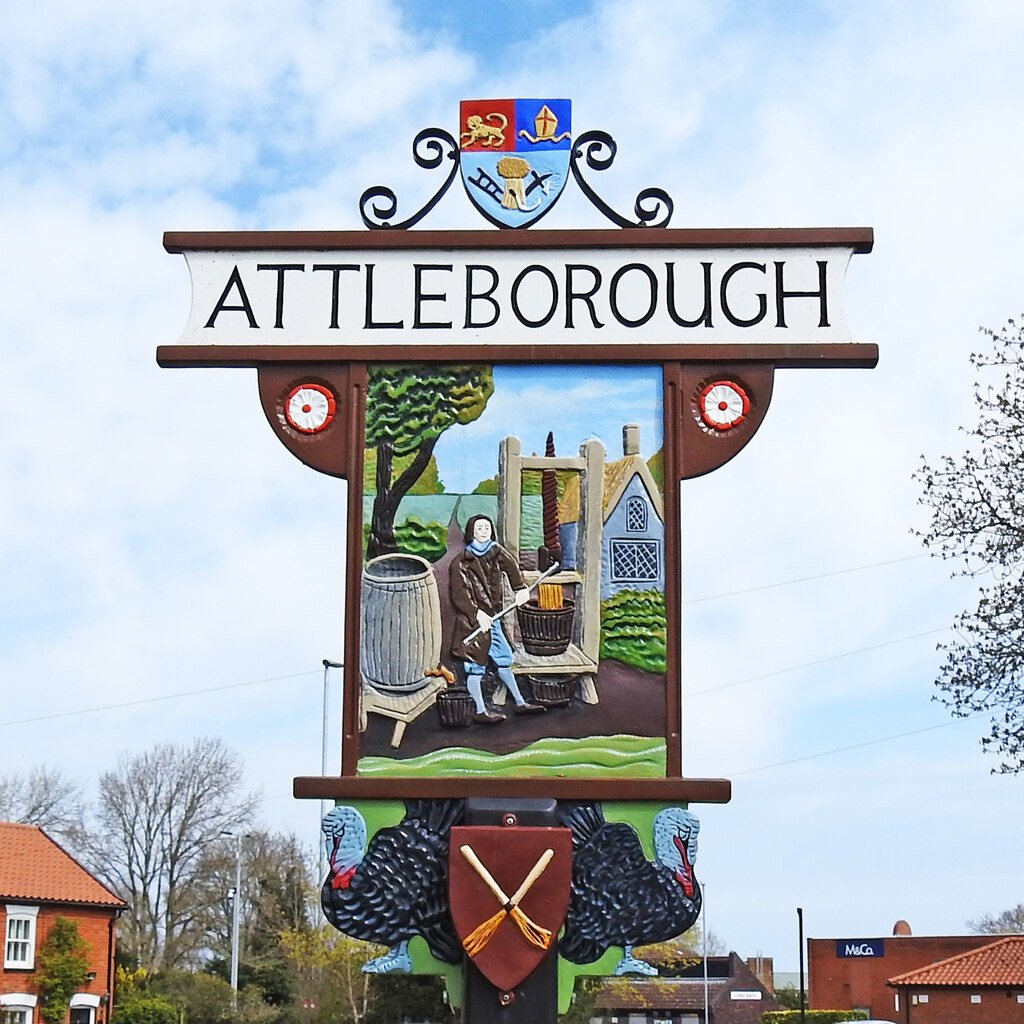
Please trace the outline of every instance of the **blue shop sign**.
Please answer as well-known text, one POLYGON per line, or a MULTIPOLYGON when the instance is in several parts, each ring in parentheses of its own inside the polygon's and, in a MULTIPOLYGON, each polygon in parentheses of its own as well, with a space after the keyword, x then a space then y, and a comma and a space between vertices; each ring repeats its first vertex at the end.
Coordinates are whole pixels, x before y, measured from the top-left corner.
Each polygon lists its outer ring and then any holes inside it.
POLYGON ((871 940, 857 939, 853 940, 836 940, 836 958, 872 957, 876 958, 884 956, 884 940, 879 939, 871 940))

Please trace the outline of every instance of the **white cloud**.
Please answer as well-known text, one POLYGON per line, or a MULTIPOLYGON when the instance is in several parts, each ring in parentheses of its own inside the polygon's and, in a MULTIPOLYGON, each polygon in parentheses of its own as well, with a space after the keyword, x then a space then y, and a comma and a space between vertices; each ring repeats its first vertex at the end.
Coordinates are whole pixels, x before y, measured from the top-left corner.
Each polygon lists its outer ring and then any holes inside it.
MULTIPOLYGON (((406 216, 437 187, 409 154, 415 131, 434 123, 453 131, 459 98, 547 93, 573 98, 575 130, 608 129, 620 145, 615 166, 591 180, 614 207, 627 212, 640 188, 660 184, 676 199, 674 226, 874 225, 876 249, 851 262, 847 308, 858 339, 880 343, 881 364, 873 371, 778 371, 770 413, 752 443, 724 469, 683 486, 686 597, 728 591, 916 554, 916 458, 959 448, 956 424, 971 421, 969 353, 978 327, 1021 311, 1016 241, 1021 232, 1021 9, 1013 3, 949 2, 929 9, 879 3, 601 2, 560 24, 538 6, 536 32, 492 50, 485 37, 467 51, 385 0, 129 4, 124 1, 12 6, 0 42, 0 282, 0 364, 7 387, 0 408, 0 676, 5 722, 119 701, 299 673, 300 679, 6 729, 0 771, 19 766, 27 745, 88 780, 123 747, 217 731, 243 752, 275 822, 314 827, 317 808, 284 800, 292 775, 319 771, 320 658, 340 656, 345 486, 305 469, 275 442, 261 415, 252 370, 159 370, 153 348, 175 340, 190 301, 184 261, 161 250, 164 229, 357 227, 359 193, 378 181, 394 187, 406 216)), ((939 657, 929 636, 694 697, 686 703, 686 767, 701 775, 738 771, 732 805, 705 809, 699 868, 709 881, 713 928, 745 955, 761 950, 787 970, 795 959, 795 906, 804 905, 811 934, 886 934, 899 916, 917 931, 958 932, 967 918, 1017 902, 1011 781, 992 777, 977 744, 983 720, 766 770, 755 769, 945 722, 946 711, 928 700, 939 657), (951 884, 950 818, 974 843, 970 887, 951 884)), ((689 690, 747 679, 948 625, 974 587, 947 582, 944 566, 921 560, 686 607, 684 665, 689 690)), ((544 227, 609 226, 574 190, 563 197, 544 227)), ((456 185, 423 227, 481 227, 456 185)))

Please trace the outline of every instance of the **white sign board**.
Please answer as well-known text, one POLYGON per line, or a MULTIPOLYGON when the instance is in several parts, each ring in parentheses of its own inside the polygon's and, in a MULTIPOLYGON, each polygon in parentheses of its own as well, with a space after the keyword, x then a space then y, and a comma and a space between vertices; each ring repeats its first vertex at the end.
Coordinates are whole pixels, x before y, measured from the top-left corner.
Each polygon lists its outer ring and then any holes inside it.
POLYGON ((813 344, 849 342, 842 285, 854 245, 734 247, 535 247, 521 245, 479 249, 397 246, 374 248, 369 237, 365 248, 321 249, 180 249, 186 256, 193 283, 192 309, 179 345, 343 345, 608 344, 813 344))

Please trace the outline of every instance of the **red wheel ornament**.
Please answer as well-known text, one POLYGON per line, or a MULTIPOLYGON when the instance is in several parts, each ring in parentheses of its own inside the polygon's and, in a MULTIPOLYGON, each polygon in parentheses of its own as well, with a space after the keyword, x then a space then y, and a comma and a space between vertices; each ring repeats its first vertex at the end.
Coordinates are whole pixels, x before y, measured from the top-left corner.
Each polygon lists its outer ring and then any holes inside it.
POLYGON ((738 425, 749 414, 750 404, 746 391, 736 383, 731 381, 717 381, 707 385, 701 392, 698 401, 700 415, 706 425, 718 431, 726 431, 738 425))
POLYGON ((285 418, 290 426, 301 433, 312 434, 322 431, 332 422, 336 411, 336 400, 332 392, 322 385, 311 383, 306 383, 297 386, 290 391, 284 403, 285 418))

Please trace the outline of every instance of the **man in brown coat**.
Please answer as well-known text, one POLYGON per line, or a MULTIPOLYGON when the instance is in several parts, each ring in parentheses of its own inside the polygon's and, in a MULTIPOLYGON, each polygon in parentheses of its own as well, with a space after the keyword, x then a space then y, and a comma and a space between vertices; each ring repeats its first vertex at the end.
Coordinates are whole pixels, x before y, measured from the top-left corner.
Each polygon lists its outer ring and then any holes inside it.
POLYGON ((456 612, 452 649, 453 656, 463 662, 467 686, 476 706, 475 722, 497 724, 504 720, 504 716, 486 707, 482 693, 482 679, 489 660, 495 665, 499 679, 504 683, 513 699, 516 715, 544 712, 544 706, 527 702, 522 696, 511 668, 514 652, 498 615, 504 604, 503 580, 507 577, 514 592, 516 606, 522 606, 529 598, 529 591, 515 558, 494 539, 494 524, 487 515, 474 515, 467 521, 464 537, 466 548, 451 561, 449 580, 449 598, 456 612))

